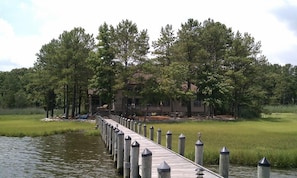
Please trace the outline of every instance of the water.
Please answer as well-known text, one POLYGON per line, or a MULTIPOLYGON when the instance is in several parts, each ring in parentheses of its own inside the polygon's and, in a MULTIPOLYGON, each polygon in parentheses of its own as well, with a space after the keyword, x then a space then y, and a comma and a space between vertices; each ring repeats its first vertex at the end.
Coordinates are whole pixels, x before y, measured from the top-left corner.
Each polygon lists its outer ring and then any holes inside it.
POLYGON ((33 138, 29 137, 20 138, 8 137, 0 137, 0 178, 26 178, 59 177, 82 177, 86 178, 93 177, 118 178, 117 170, 114 167, 114 163, 110 157, 106 152, 104 145, 99 136, 85 136, 82 134, 76 133, 74 134, 67 134, 33 138))
MULTIPOLYGON (((39 178, 64 177, 73 178, 71 177, 89 178, 93 177, 108 178, 119 178, 113 162, 109 155, 105 152, 106 149, 99 136, 88 136, 78 133, 74 133, 70 134, 56 135, 51 136, 31 138, 31 137, 18 138, 12 137, 0 137, 0 178, 39 178)), ((230 166, 229 178, 253 178, 257 177, 257 167, 246 167, 230 166)), ((291 170, 281 170, 271 169, 271 178, 297 178, 297 169, 291 170)), ((206 166, 215 172, 218 172, 218 166, 206 166)))

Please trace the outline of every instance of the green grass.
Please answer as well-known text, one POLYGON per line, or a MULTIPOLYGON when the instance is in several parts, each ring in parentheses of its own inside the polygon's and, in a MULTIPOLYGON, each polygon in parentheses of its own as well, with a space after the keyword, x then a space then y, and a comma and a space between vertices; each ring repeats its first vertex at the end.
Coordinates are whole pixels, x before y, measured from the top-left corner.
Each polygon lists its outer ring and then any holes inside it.
MULTIPOLYGON (((194 161, 195 142, 198 140, 198 132, 202 133, 201 139, 204 144, 204 164, 218 164, 219 154, 220 151, 225 145, 230 152, 230 163, 234 164, 252 166, 256 166, 259 160, 265 156, 271 163, 273 167, 282 168, 297 168, 297 113, 285 113, 281 114, 278 114, 264 115, 262 119, 233 121, 202 121, 200 122, 194 121, 175 123, 147 123, 148 128, 154 126, 156 132, 159 127, 162 131, 162 145, 166 145, 166 133, 169 129, 172 133, 173 141, 173 150, 177 152, 178 146, 178 137, 182 132, 186 137, 186 145, 185 156, 194 161)), ((155 140, 157 139, 155 134, 155 140)))
POLYGON ((88 135, 98 135, 99 131, 94 131, 94 124, 89 123, 85 122, 45 122, 39 119, 44 118, 44 115, 0 115, 0 136, 21 137, 28 136, 33 137, 40 136, 44 136, 56 134, 60 134, 68 132, 73 132, 84 131, 88 135))

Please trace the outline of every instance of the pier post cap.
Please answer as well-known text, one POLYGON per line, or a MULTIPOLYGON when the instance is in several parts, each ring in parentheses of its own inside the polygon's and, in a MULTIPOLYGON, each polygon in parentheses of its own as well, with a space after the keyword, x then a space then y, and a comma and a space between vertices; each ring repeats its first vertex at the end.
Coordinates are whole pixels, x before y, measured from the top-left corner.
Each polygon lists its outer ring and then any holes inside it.
POLYGON ((124 135, 124 134, 120 129, 119 132, 116 134, 120 135, 124 135))
POLYGON ((114 132, 118 133, 120 130, 117 128, 115 128, 114 132))
POLYGON ((183 136, 182 132, 179 136, 179 139, 182 139, 186 138, 184 134, 183 136))
POLYGON ((145 127, 146 127, 146 124, 142 125, 145 127))
POLYGON ((198 146, 203 146, 204 144, 200 139, 196 141, 195 145, 198 146))
POLYGON ((158 173, 166 172, 170 172, 170 168, 171 169, 169 165, 164 161, 157 167, 158 173))
POLYGON ((229 155, 230 152, 229 151, 226 147, 223 147, 220 152, 220 154, 229 155))
POLYGON ((131 138, 128 134, 125 138, 125 140, 131 140, 131 138))
POLYGON ((172 133, 169 129, 166 134, 167 135, 172 135, 172 133))
POLYGON ((258 162, 258 166, 266 167, 270 167, 270 163, 266 158, 265 156, 264 158, 263 158, 258 162))
POLYGON ((161 132, 161 129, 159 127, 157 131, 160 132, 161 132))
POLYGON ((136 141, 135 141, 130 145, 133 147, 139 147, 141 145, 136 141))
POLYGON ((142 157, 145 157, 152 156, 152 152, 148 149, 146 147, 142 153, 142 157))
POLYGON ((141 123, 138 123, 139 126, 141 126, 141 123))
POLYGON ((150 129, 154 129, 153 125, 152 127, 151 125, 150 129))

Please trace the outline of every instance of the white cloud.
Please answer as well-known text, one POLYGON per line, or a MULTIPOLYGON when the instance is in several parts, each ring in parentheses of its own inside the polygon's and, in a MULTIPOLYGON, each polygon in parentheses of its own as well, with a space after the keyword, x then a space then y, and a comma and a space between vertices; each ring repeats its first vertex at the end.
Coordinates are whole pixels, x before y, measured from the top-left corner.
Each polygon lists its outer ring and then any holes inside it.
MULTIPOLYGON (((164 0, 160 1, 156 0, 147 1, 143 0, 131 0, 127 1, 117 0, 111 0, 107 1, 99 0, 41 0, 33 0, 29 3, 19 3, 19 7, 29 12, 32 16, 33 21, 39 23, 33 31, 38 33, 27 36, 16 34, 17 30, 7 21, 0 19, 0 44, 1 50, 0 57, 0 61, 9 60, 13 63, 17 63, 21 67, 31 67, 36 60, 35 54, 38 52, 42 45, 48 43, 51 39, 56 38, 65 30, 69 31, 75 27, 83 27, 87 33, 91 33, 96 37, 98 32, 98 28, 104 22, 116 26, 122 19, 127 19, 137 24, 139 30, 147 29, 151 40, 157 40, 161 27, 171 23, 176 32, 180 27, 181 23, 185 23, 190 18, 196 19, 201 22, 209 18, 213 19, 222 23, 231 28, 235 33, 238 29, 241 33, 247 32, 251 34, 257 41, 261 41, 263 54, 267 56, 271 63, 288 63, 282 59, 288 60, 290 58, 288 53, 293 51, 292 48, 297 46, 297 36, 291 31, 286 23, 277 18, 273 10, 293 2, 281 0, 264 0, 260 1, 254 0, 247 1, 229 0, 224 1, 218 0, 201 1, 199 0, 177 1, 173 0, 164 0)), ((297 65, 295 61, 291 60, 293 65, 297 65)))
POLYGON ((35 53, 37 53, 40 44, 39 44, 37 36, 17 36, 14 32, 14 31, 12 27, 9 23, 2 19, 0 19, 0 47, 1 51, 0 56, 0 60, 3 64, 3 61, 10 61, 8 66, 11 66, 6 70, 10 70, 15 67, 19 68, 22 67, 32 67, 36 57, 35 58, 35 53), (11 65, 14 64, 16 65, 11 65))

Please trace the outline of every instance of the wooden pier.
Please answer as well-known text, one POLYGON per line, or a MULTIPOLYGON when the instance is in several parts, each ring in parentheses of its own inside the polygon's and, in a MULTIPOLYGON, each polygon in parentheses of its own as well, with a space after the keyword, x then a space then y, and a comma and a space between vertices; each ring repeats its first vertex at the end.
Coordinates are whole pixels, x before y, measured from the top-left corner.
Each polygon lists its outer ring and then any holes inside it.
MULTIPOLYGON (((208 168, 203 167, 173 151, 161 145, 160 145, 146 137, 143 136, 111 119, 103 119, 106 123, 113 127, 118 129, 123 132, 125 137, 127 136, 131 137, 131 144, 136 140, 139 144, 139 164, 141 164, 141 155, 143 150, 147 149, 152 152, 152 156, 151 177, 154 178, 158 178, 158 166, 165 161, 169 165, 171 178, 195 178, 199 177, 208 178, 212 178, 223 177, 213 172, 207 169, 208 168)), ((142 176, 141 165, 139 165, 139 175, 142 176)))

